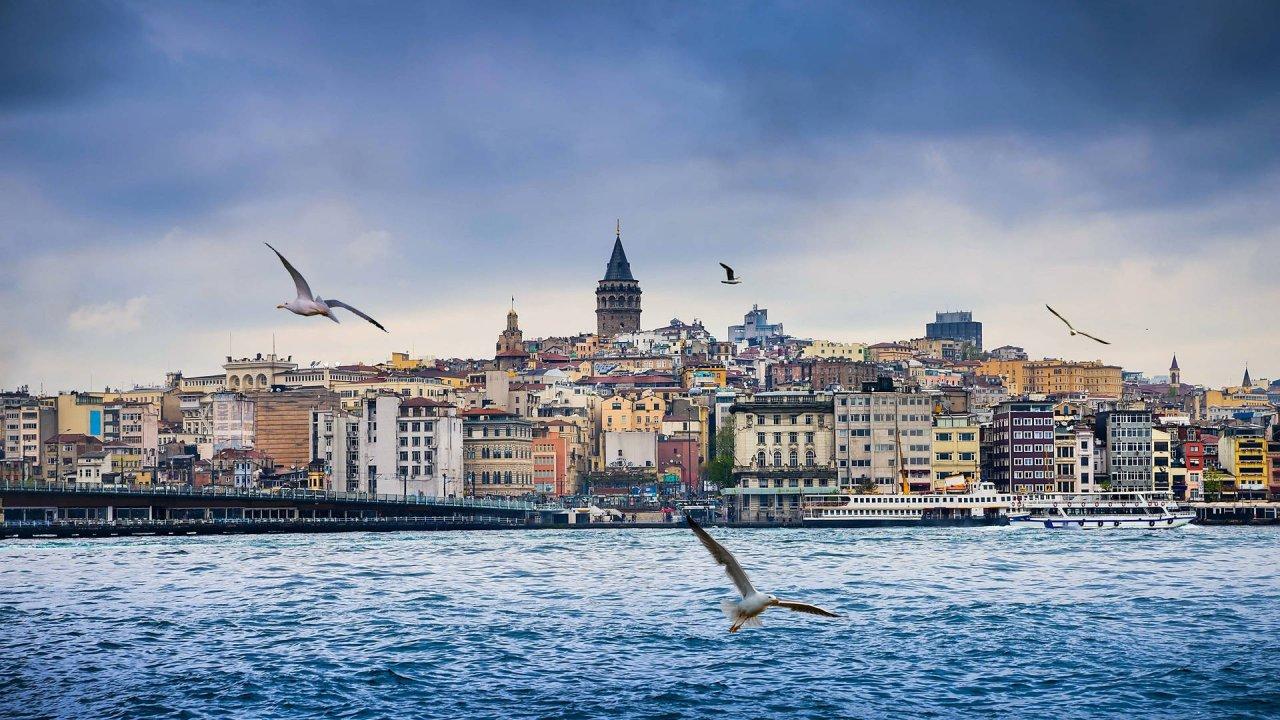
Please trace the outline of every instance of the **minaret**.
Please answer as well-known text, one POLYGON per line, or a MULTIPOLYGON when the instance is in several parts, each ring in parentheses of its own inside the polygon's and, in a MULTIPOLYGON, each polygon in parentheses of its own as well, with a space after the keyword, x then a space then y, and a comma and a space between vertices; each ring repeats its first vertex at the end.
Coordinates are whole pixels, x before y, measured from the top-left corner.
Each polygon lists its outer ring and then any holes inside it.
POLYGON ((616 228, 615 242, 604 278, 600 280, 596 291, 597 301, 597 334, 601 341, 607 341, 618 334, 638 332, 640 328, 641 306, 641 290, 638 282, 633 276, 620 237, 620 220, 616 228))

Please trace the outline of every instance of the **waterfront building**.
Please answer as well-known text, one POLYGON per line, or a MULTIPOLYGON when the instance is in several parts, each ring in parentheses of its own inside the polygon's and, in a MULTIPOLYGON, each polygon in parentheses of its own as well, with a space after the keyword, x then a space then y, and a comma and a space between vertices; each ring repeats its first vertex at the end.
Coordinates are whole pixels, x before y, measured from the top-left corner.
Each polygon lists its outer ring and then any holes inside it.
POLYGON ((745 314, 743 324, 729 326, 727 332, 729 341, 736 344, 744 343, 750 346, 768 345, 785 337, 782 323, 768 323, 768 309, 762 309, 753 304, 752 310, 745 314))
POLYGON ((963 476, 966 482, 971 483, 979 479, 980 446, 980 428, 968 414, 934 416, 931 443, 933 455, 932 468, 935 489, 945 489, 945 479, 956 476, 963 476))
POLYGON ((982 446, 983 460, 982 471, 983 479, 994 483, 998 491, 1024 493, 1052 492, 1056 489, 1054 461, 1054 407, 1052 402, 1023 400, 1007 400, 993 407, 991 424, 983 428, 982 446))
POLYGON ((601 341, 607 341, 620 334, 640 332, 642 292, 638 281, 634 278, 621 241, 619 224, 612 252, 603 278, 599 282, 596 290, 597 306, 597 335, 601 341))
POLYGON ((464 490, 468 496, 524 496, 535 493, 533 453, 533 426, 531 421, 499 407, 469 409, 460 413, 464 420, 464 490))
POLYGON ((323 388, 278 388, 273 391, 256 393, 253 398, 254 414, 254 435, 253 447, 269 456, 282 468, 305 468, 312 458, 311 437, 311 424, 313 412, 320 410, 336 411, 340 405, 337 394, 323 388))
POLYGON ((103 445, 116 445, 137 449, 142 455, 147 465, 154 465, 157 457, 160 415, 160 405, 141 402, 109 402, 103 406, 104 420, 103 445))
POLYGON ((798 392, 768 392, 741 399, 730 407, 734 432, 733 487, 725 489, 733 516, 743 520, 799 516, 802 495, 837 492, 837 484, 833 447, 833 402, 831 394, 798 392))
POLYGON ((348 413, 334 408, 312 411, 311 431, 314 459, 322 461, 329 476, 329 488, 333 490, 407 496, 443 497, 461 496, 464 473, 463 422, 454 405, 429 398, 405 398, 388 392, 363 399, 358 413, 348 413))
POLYGON ((897 391, 887 378, 875 383, 866 383, 860 392, 834 392, 834 456, 841 490, 899 494, 905 489, 914 492, 927 492, 933 487, 932 452, 933 422, 931 397, 919 391, 897 391))
POLYGON ((577 461, 581 443, 575 441, 580 426, 564 420, 537 421, 533 427, 532 447, 535 491, 540 494, 562 496, 576 492, 580 470, 577 461))
POLYGON ((1218 440, 1218 459, 1220 467, 1235 477, 1235 487, 1239 499, 1262 499, 1266 497, 1271 477, 1270 459, 1268 455, 1268 444, 1265 438, 1257 436, 1224 436, 1218 440))
POLYGON ((1176 493, 1179 489, 1179 484, 1185 487, 1185 470, 1175 474, 1173 470, 1171 434, 1167 430, 1153 425, 1151 433, 1152 437, 1152 487, 1156 489, 1164 489, 1176 493), (1176 476, 1180 483, 1175 481, 1176 476))
POLYGON ((82 433, 60 433, 50 437, 43 445, 43 459, 44 477, 49 480, 76 481, 77 463, 80 456, 101 451, 103 446, 98 438, 82 433))
POLYGON ((6 404, 2 412, 4 432, 3 457, 17 466, 16 474, 22 477, 44 477, 43 452, 44 443, 57 433, 56 412, 54 408, 41 405, 36 398, 24 398, 12 404, 6 404))
POLYGON ((1153 418, 1150 410, 1118 410, 1098 414, 1098 423, 1105 436, 1107 474, 1111 491, 1172 491, 1167 478, 1162 486, 1155 485, 1153 431, 1153 418))
POLYGON ((982 323, 973 320, 971 311, 956 311, 954 312, 939 312, 935 314, 935 321, 926 324, 926 338, 955 340, 971 345, 976 352, 982 352, 982 323))
POLYGON ((603 433, 603 464, 605 468, 644 468, 656 471, 657 465, 657 443, 658 433, 654 431, 607 431, 603 433))

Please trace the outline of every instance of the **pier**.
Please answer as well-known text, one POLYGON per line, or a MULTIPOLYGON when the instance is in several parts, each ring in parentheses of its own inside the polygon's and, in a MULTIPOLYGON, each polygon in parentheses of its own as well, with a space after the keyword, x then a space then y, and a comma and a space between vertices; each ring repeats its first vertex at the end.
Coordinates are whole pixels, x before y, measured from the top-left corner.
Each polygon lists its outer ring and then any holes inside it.
POLYGON ((1205 525, 1280 525, 1280 503, 1254 502, 1207 502, 1191 504, 1197 515, 1195 523, 1205 525))

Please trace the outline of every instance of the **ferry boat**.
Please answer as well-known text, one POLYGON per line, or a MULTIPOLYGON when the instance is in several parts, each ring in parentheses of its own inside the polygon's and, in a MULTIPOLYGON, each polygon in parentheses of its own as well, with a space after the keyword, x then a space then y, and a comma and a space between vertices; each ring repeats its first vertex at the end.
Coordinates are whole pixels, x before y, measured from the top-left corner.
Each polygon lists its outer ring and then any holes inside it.
POLYGON ((1032 494, 1016 497, 1009 518, 1010 526, 1055 529, 1167 529, 1185 526, 1195 519, 1195 512, 1180 506, 1174 502, 1171 493, 1159 492, 1105 492, 1095 493, 1032 494))
POLYGON ((805 496, 802 508, 803 525, 817 527, 951 526, 1002 525, 1007 523, 1012 500, 1009 495, 997 492, 992 482, 978 482, 970 485, 952 486, 948 492, 888 494, 862 493, 805 496))

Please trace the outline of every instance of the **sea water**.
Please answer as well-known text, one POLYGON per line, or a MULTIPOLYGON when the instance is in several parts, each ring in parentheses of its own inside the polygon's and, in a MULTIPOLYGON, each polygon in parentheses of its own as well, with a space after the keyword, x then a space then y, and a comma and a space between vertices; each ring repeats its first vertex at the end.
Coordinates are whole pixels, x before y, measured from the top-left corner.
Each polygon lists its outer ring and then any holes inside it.
POLYGON ((566 530, 12 541, 0 542, 0 718, 889 718, 910 717, 1107 718, 1280 717, 1280 528, 1194 527, 1169 531, 1045 531, 1000 529, 711 529, 738 557, 759 589, 839 611, 837 620, 770 609, 761 628, 730 634, 718 603, 735 595, 732 585, 687 529, 566 530))

